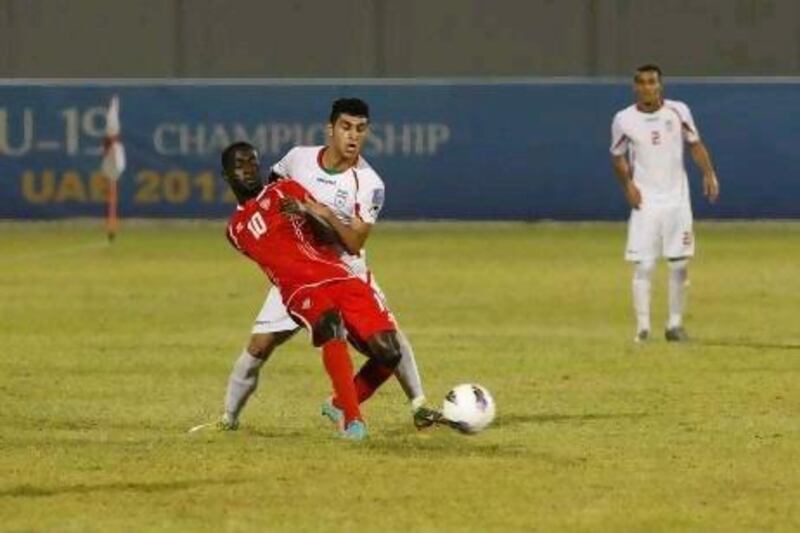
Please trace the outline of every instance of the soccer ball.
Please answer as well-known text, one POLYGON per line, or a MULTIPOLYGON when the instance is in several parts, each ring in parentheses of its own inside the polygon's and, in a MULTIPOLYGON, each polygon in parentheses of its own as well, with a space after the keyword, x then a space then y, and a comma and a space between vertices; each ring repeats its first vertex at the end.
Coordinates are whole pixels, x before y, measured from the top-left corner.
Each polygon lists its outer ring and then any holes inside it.
POLYGON ((494 401, 488 390, 480 385, 474 384, 460 384, 449 391, 445 397, 443 407, 443 414, 455 427, 463 432, 473 434, 484 430, 494 419, 496 410, 494 401))

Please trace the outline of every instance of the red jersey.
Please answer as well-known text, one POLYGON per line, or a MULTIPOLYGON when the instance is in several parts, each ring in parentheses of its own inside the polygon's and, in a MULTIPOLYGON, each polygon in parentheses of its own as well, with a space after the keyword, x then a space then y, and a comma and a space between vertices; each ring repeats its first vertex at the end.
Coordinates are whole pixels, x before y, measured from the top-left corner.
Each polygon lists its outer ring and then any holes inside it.
POLYGON ((228 239, 238 250, 256 262, 278 288, 285 304, 289 306, 292 299, 299 290, 355 277, 349 268, 340 260, 338 251, 331 247, 317 243, 304 216, 281 214, 281 200, 288 197, 304 201, 312 196, 295 180, 285 179, 266 186, 257 197, 239 206, 231 217, 227 229, 228 239))

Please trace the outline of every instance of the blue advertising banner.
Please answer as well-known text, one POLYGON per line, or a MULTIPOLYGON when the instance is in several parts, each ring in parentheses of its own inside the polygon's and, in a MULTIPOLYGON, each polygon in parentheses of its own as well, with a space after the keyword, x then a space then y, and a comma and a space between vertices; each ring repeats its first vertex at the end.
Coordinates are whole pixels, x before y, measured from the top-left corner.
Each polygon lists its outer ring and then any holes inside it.
MULTIPOLYGON (((0 218, 43 219, 78 216, 104 216, 105 182, 99 170, 106 109, 111 95, 118 94, 121 102, 122 137, 129 165, 119 184, 121 217, 217 218, 229 215, 233 201, 219 177, 219 153, 229 142, 247 140, 260 148, 265 168, 296 144, 323 144, 330 103, 340 96, 358 96, 369 102, 372 110, 372 132, 364 154, 387 183, 385 219, 487 219, 534 220, 624 219, 628 211, 611 170, 608 151, 610 123, 614 113, 632 102, 629 82, 520 80, 501 83, 437 82, 207 82, 127 83, 103 82, 0 85, 0 218)), ((668 85, 667 97, 687 101, 715 160, 722 187, 721 202, 711 207, 701 196, 699 175, 687 155, 695 212, 701 218, 800 218, 800 80, 678 82, 668 85)))

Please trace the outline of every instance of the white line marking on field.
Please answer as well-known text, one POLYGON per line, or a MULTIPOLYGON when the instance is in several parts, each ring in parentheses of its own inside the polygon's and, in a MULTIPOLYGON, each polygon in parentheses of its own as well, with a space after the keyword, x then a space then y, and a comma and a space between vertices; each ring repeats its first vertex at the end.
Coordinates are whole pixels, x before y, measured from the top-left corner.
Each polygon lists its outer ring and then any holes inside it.
POLYGON ((203 429, 206 428, 210 427, 214 425, 214 421, 210 423, 206 423, 194 426, 188 430, 188 433, 193 433, 203 429))

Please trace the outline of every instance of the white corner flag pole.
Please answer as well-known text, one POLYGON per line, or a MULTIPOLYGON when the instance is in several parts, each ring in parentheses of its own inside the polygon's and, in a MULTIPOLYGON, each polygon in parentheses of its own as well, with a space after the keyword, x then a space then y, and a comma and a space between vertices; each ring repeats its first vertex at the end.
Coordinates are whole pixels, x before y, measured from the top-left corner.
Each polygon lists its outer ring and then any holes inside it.
POLYGON ((119 117, 119 99, 115 94, 111 99, 106 115, 106 129, 103 141, 103 155, 101 167, 101 172, 106 176, 108 183, 106 229, 109 242, 114 240, 118 227, 118 181, 126 166, 125 150, 120 138, 121 128, 119 117))

